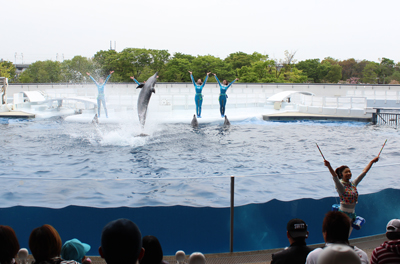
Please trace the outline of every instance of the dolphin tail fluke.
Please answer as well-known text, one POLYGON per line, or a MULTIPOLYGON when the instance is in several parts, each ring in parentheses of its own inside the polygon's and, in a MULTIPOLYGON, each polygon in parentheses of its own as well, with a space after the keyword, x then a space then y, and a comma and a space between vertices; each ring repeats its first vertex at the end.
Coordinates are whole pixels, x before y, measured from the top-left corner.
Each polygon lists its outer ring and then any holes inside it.
POLYGON ((191 122, 191 126, 195 128, 198 127, 199 123, 198 125, 198 121, 195 114, 194 113, 193 118, 191 122))
POLYGON ((224 126, 230 126, 230 122, 225 114, 225 117, 224 126))

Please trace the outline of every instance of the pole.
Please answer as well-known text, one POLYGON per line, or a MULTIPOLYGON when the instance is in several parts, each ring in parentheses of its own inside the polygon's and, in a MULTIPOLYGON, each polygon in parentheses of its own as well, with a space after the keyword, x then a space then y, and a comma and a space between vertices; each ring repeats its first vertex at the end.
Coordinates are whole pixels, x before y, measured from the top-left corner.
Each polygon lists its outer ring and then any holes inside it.
POLYGON ((230 251, 232 254, 233 250, 233 241, 234 223, 234 176, 231 176, 231 187, 230 212, 230 251))

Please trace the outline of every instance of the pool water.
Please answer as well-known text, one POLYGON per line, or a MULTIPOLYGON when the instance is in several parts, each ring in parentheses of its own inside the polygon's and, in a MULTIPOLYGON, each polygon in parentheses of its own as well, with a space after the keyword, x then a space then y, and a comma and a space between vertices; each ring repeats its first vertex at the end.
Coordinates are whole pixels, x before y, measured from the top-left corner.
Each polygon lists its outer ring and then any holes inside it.
POLYGON ((388 139, 380 160, 358 187, 360 194, 374 193, 387 188, 398 188, 400 181, 398 176, 400 136, 396 129, 355 122, 267 122, 256 117, 231 122, 231 127, 224 127, 221 122, 201 123, 199 128, 193 128, 188 124, 160 123, 154 122, 147 125, 145 137, 138 136, 141 132, 136 122, 110 123, 95 125, 91 123, 66 122, 63 118, 56 118, 26 120, 0 119, 0 171, 2 208, 19 205, 58 208, 73 205, 104 208, 126 206, 130 207, 182 205, 200 207, 229 207, 230 176, 235 176, 235 205, 264 203, 274 199, 285 201, 306 198, 318 199, 337 195, 330 175, 316 146, 317 142, 325 157, 335 167, 345 164, 351 167, 354 179, 374 156, 378 155, 383 143, 388 139))

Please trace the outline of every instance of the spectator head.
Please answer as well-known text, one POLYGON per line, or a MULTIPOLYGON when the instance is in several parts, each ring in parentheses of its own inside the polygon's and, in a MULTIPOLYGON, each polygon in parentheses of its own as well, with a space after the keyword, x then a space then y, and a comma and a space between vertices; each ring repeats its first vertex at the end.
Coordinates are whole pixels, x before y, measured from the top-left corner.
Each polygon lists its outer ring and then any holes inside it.
POLYGON ((390 240, 395 240, 400 239, 400 219, 393 219, 389 221, 386 228, 386 237, 390 240))
POLYGON ((55 228, 50 225, 46 224, 42 226, 34 229, 31 233, 29 239, 29 247, 34 258, 36 262, 39 262, 49 260, 60 255, 62 244, 61 238, 55 228))
POLYGON ((345 214, 341 212, 337 211, 329 211, 326 215, 323 221, 322 230, 325 242, 332 243, 348 243, 348 239, 350 228, 350 218, 345 214))
POLYGON ((177 251, 175 255, 177 263, 183 263, 185 260, 185 256, 186 258, 185 252, 181 250, 177 251))
POLYGON ((118 264, 123 263, 130 264, 134 264, 143 257, 144 253, 144 249, 142 247, 142 242, 141 233, 139 229, 136 224, 131 221, 127 219, 119 219, 110 222, 104 227, 102 232, 101 239, 101 245, 99 249, 100 256, 105 259, 108 264, 118 264))
POLYGON ((291 219, 287 224, 287 233, 289 240, 291 238, 295 241, 303 241, 307 238, 309 233, 307 230, 307 225, 303 220, 299 219, 291 219))
POLYGON ((7 264, 12 262, 12 260, 17 254, 19 250, 20 246, 14 231, 11 227, 7 226, 0 225, 0 263, 3 264, 7 264))
POLYGON ((140 264, 157 264, 162 262, 163 258, 163 253, 161 245, 158 239, 154 236, 147 235, 149 236, 144 236, 142 240, 142 247, 144 248, 145 252, 143 257, 140 261, 140 264))
POLYGON ((81 263, 84 258, 86 254, 90 249, 90 245, 83 243, 77 239, 74 238, 74 239, 66 241, 62 247, 61 252, 61 257, 65 260, 73 260, 78 262, 81 263))
POLYGON ((27 263, 27 259, 29 255, 29 253, 27 249, 25 248, 21 248, 18 252, 17 254, 18 258, 18 259, 17 263, 20 264, 25 264, 27 263))
POLYGON ((189 264, 205 264, 206 262, 205 256, 201 253, 199 252, 195 252, 191 254, 188 261, 189 264))
POLYGON ((317 264, 361 264, 361 260, 357 253, 350 247, 346 245, 340 244, 335 244, 337 245, 332 245, 325 247, 318 257, 317 264))

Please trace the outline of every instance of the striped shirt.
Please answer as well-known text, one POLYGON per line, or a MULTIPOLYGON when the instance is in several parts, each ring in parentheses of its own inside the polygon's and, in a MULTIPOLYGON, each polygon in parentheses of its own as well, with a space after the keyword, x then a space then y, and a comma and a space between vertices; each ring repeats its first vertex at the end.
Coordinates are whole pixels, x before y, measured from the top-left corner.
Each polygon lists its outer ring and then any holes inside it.
POLYGON ((371 259, 370 263, 373 264, 399 264, 400 262, 400 239, 396 240, 390 240, 385 242, 380 246, 374 249, 374 250, 371 255, 371 259))

